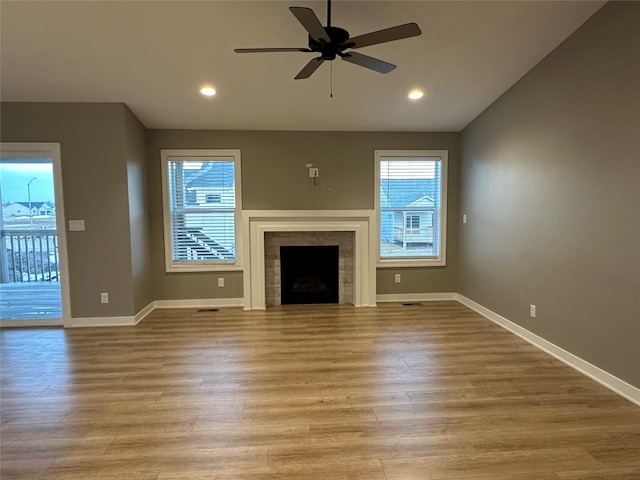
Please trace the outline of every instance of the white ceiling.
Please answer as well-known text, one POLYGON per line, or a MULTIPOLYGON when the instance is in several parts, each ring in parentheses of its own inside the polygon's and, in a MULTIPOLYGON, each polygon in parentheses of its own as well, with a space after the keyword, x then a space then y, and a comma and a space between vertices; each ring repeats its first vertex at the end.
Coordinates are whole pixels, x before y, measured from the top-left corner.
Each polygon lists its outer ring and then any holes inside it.
POLYGON ((309 80, 294 80, 294 76, 314 55, 309 53, 236 54, 232 49, 250 47, 306 47, 307 34, 288 9, 289 5, 311 7, 325 25, 326 1, 103 1, 0 1, 1 31, 1 101, 92 102, 125 102, 148 128, 268 130, 421 131, 459 131, 581 25, 605 2, 577 1, 332 1, 332 24, 347 29, 353 36, 409 22, 416 22, 424 32, 421 36, 363 48, 357 51, 395 64, 399 67, 386 76, 340 60, 325 63, 309 80), (202 84, 213 84, 219 94, 207 100, 197 92, 202 84), (415 86, 427 92, 421 101, 409 101, 405 95, 415 86), (333 98, 329 98, 331 65, 333 69, 333 98))

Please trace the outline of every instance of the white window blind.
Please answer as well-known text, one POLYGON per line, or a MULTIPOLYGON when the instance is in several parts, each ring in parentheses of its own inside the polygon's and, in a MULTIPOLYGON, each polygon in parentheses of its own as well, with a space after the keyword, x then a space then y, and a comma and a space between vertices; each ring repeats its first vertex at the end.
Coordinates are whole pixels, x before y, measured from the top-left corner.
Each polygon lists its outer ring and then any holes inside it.
POLYGON ((377 158, 379 229, 379 245, 380 259, 383 263, 395 260, 404 262, 421 261, 444 264, 443 240, 445 232, 444 225, 446 210, 445 180, 446 176, 446 154, 432 155, 437 152, 383 152, 379 151, 375 153, 377 158))
POLYGON ((164 233, 168 241, 167 250, 168 270, 192 267, 205 270, 209 266, 233 265, 237 263, 237 223, 238 218, 236 164, 235 156, 195 157, 178 158, 174 156, 167 156, 164 166, 166 183, 165 226, 169 231, 164 233))

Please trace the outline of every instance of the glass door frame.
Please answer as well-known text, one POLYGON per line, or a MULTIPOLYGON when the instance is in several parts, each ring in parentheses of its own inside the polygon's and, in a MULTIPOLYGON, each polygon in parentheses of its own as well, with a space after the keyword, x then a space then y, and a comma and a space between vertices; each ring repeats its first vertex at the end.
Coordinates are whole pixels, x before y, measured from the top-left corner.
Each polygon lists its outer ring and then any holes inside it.
POLYGON ((61 326, 70 327, 71 313, 70 288, 66 233, 66 223, 64 210, 63 187, 61 167, 60 143, 20 142, 0 142, 0 158, 51 158, 53 166, 54 196, 56 208, 56 227, 58 239, 58 258, 60 274, 60 286, 62 313, 62 318, 44 319, 27 319, 21 320, 15 319, 0 319, 0 327, 61 326))

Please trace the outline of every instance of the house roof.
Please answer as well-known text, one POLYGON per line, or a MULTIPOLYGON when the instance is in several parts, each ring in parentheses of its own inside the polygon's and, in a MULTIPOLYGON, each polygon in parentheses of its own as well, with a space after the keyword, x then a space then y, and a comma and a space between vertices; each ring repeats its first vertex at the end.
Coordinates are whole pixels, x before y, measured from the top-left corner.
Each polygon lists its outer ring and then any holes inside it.
POLYGON ((234 166, 232 162, 211 162, 206 164, 201 170, 184 170, 186 188, 219 187, 226 187, 231 188, 234 184, 234 166))
MULTIPOLYGON (((31 208, 35 208, 34 207, 38 209, 42 208, 42 206, 55 207, 54 203, 48 201, 44 202, 40 202, 32 201, 31 204, 31 208)), ((29 208, 29 202, 14 202, 11 204, 18 204, 23 206, 27 208, 29 208)))
POLYGON ((433 207, 435 204, 434 198, 430 196, 425 194, 420 198, 416 200, 408 205, 410 207, 433 207))
POLYGON ((436 189, 438 185, 436 179, 383 179, 381 182, 381 201, 382 205, 394 207, 415 206, 422 206, 421 200, 426 199, 430 200, 433 205, 433 199, 436 195, 436 189))

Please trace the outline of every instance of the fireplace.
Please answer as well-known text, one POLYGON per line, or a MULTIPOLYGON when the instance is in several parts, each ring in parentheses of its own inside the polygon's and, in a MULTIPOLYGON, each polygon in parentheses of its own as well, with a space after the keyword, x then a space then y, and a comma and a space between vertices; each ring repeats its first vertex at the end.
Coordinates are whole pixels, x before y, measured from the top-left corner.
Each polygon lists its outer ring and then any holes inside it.
POLYGON ((376 305, 376 273, 374 252, 371 234, 375 218, 374 212, 367 210, 348 211, 320 210, 273 211, 269 210, 245 210, 242 217, 243 235, 241 262, 245 265, 243 272, 244 306, 245 310, 262 309, 281 304, 280 253, 280 246, 331 245, 339 245, 339 286, 338 303, 360 307, 376 305))
POLYGON ((280 246, 281 292, 281 304, 304 304, 339 303, 339 247, 335 245, 307 245, 303 246, 280 246))

